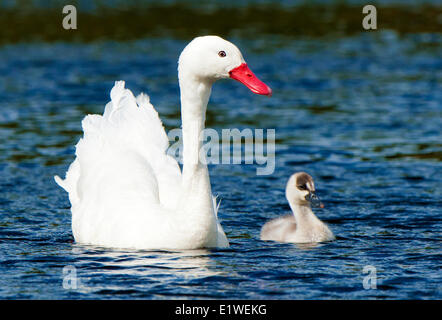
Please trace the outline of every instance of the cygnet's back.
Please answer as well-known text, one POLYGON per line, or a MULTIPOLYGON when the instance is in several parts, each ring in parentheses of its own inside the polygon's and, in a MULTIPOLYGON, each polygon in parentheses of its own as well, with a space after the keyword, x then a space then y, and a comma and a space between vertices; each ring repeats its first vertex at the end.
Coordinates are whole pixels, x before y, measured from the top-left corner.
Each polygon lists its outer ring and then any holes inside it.
POLYGON ((273 219, 269 221, 262 227, 261 232, 261 240, 270 240, 282 242, 287 242, 287 239, 296 232, 296 221, 293 215, 289 214, 273 219))

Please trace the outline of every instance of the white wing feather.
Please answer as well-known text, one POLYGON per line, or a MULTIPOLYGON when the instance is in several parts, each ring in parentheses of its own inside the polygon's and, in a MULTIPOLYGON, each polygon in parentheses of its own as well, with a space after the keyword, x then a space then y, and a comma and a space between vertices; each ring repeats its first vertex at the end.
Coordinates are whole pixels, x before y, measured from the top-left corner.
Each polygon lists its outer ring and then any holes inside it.
POLYGON ((82 122, 84 134, 76 146, 76 158, 69 168, 64 180, 56 176, 55 181, 68 192, 71 204, 73 233, 77 241, 89 243, 102 243, 110 240, 102 238, 118 236, 118 232, 99 230, 101 223, 106 218, 106 225, 112 225, 112 218, 115 224, 127 223, 127 228, 145 228, 145 232, 149 232, 149 227, 165 231, 168 227, 168 217, 157 217, 167 209, 174 209, 181 192, 181 172, 177 161, 166 154, 169 143, 163 126, 147 95, 142 94, 135 98, 130 90, 124 88, 124 81, 117 81, 111 92, 111 101, 107 104, 103 115, 87 115, 82 122), (131 225, 136 221, 137 226, 131 225), (95 235, 98 239, 91 239, 95 235))

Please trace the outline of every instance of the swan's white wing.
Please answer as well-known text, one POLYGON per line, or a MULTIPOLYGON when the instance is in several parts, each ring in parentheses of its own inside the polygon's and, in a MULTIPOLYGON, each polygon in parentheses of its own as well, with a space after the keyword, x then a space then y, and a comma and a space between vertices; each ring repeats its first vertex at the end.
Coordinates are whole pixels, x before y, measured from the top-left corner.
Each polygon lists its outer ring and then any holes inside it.
MULTIPOLYGON (((115 224, 127 221, 129 228, 134 228, 129 222, 138 221, 137 228, 148 227, 142 225, 151 223, 161 231, 161 223, 166 224, 168 219, 156 216, 165 210, 174 208, 181 191, 181 173, 177 161, 165 153, 170 143, 156 111, 150 103, 147 95, 142 94, 135 99, 131 91, 124 88, 124 81, 117 81, 111 92, 111 101, 107 104, 103 115, 87 115, 82 122, 84 136, 76 146, 76 158, 69 168, 65 180, 55 177, 56 182, 68 192, 72 208, 73 229, 76 240, 81 234, 90 235, 99 230, 105 219, 107 226, 113 218, 115 224)), ((108 231, 109 236, 117 236, 108 231)), ((148 228, 144 231, 149 232, 148 228)))

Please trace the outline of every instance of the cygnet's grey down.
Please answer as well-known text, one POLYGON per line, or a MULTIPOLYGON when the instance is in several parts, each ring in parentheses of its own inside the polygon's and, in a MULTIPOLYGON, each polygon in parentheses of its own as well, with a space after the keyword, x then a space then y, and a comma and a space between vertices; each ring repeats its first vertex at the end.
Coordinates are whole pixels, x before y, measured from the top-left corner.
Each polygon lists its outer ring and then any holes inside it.
POLYGON ((329 241, 336 239, 331 230, 320 220, 316 216, 311 209, 312 206, 323 208, 323 206, 315 192, 315 187, 314 182, 311 176, 304 172, 299 172, 292 175, 289 179, 286 188, 286 196, 293 214, 283 216, 270 220, 262 227, 260 236, 261 240, 269 240, 282 242, 299 243, 311 243, 329 241))

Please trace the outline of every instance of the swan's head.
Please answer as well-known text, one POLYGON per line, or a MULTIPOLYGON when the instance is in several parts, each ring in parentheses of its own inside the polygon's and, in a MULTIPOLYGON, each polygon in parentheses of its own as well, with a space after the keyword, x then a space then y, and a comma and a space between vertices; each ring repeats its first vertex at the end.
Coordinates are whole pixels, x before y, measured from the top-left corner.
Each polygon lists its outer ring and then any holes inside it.
POLYGON ((319 198, 315 192, 315 187, 313 179, 310 175, 304 172, 299 172, 292 175, 289 179, 286 188, 286 197, 289 202, 294 203, 300 205, 310 205, 314 207, 318 207, 323 208, 323 204, 321 203, 319 198))
POLYGON ((254 93, 271 96, 272 91, 268 86, 258 79, 248 67, 239 49, 232 43, 217 36, 202 36, 194 39, 187 45, 180 55, 178 68, 180 76, 184 75, 196 78, 202 81, 213 82, 219 79, 223 79, 232 78, 244 84, 254 93))

